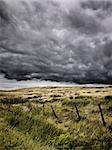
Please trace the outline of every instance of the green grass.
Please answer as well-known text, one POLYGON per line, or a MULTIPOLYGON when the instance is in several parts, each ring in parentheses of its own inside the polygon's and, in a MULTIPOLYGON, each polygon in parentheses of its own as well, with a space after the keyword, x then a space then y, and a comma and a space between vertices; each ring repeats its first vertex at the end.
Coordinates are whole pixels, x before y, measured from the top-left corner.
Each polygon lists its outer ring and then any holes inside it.
MULTIPOLYGON (((48 98, 34 99, 34 101, 26 98, 20 98, 21 92, 16 93, 14 97, 10 97, 8 98, 7 93, 1 93, 0 108, 0 150, 56 150, 54 149, 61 150, 91 150, 89 149, 96 150, 112 150, 112 99, 110 95, 105 96, 101 97, 83 96, 80 95, 76 96, 61 97, 61 94, 51 94, 48 98), (101 118, 99 111, 98 105, 100 102, 106 123, 105 128, 102 123, 101 118), (75 105, 76 105, 79 111, 82 120, 77 120, 77 115, 75 105), (54 116, 51 108, 51 104, 53 107, 55 112, 59 118, 59 120, 54 116), (43 112, 43 102, 45 106, 44 109, 44 115, 43 112)), ((12 94, 11 90, 11 94, 8 91, 8 95, 12 94)))
POLYGON ((0 127, 0 149, 3 150, 21 150, 25 149, 30 150, 34 150, 38 149, 42 150, 51 149, 47 146, 43 146, 38 142, 34 142, 34 141, 27 132, 27 134, 25 134, 19 131, 15 128, 5 123, 2 123, 0 127))

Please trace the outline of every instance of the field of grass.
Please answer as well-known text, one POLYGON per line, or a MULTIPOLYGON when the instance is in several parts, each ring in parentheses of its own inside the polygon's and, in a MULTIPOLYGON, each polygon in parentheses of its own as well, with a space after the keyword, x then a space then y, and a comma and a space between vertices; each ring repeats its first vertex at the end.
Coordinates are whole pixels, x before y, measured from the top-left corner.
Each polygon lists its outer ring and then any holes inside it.
POLYGON ((112 87, 98 88, 76 87, 70 87, 66 88, 58 87, 51 87, 47 88, 36 88, 24 89, 8 91, 0 91, 0 150, 61 150, 112 150, 112 87), (98 104, 100 104, 103 114, 105 124, 103 124, 100 111, 98 104))

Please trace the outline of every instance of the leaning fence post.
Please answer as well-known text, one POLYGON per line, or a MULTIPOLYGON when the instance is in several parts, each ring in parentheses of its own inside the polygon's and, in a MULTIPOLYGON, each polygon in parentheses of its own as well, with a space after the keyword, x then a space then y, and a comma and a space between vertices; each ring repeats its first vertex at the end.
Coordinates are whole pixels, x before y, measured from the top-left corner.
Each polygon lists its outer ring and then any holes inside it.
POLYGON ((78 118, 79 121, 81 118, 81 117, 78 110, 77 106, 75 104, 76 111, 78 118))
POLYGON ((54 108, 53 107, 52 105, 51 107, 52 111, 56 119, 59 119, 55 112, 54 108))
POLYGON ((98 105, 100 112, 103 125, 106 126, 106 124, 103 114, 102 109, 99 103, 98 105))

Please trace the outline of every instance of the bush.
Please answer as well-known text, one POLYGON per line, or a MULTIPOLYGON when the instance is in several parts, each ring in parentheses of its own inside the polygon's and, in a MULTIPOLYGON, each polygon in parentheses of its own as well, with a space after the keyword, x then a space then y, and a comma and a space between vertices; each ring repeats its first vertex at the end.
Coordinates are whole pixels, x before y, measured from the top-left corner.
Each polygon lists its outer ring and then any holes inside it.
POLYGON ((4 104, 14 104, 25 103, 29 100, 26 99, 18 98, 4 98, 3 100, 2 98, 0 102, 4 104))
POLYGON ((105 100, 107 100, 112 101, 112 96, 108 95, 109 96, 105 96, 105 100))

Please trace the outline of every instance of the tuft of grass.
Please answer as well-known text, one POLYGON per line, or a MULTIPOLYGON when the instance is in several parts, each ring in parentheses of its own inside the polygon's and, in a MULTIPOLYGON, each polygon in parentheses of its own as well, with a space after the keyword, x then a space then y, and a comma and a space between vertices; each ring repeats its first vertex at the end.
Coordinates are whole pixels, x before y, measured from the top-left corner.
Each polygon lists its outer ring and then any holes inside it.
POLYGON ((63 105, 74 107, 75 105, 79 106, 79 107, 88 105, 90 103, 90 99, 89 101, 86 97, 83 97, 83 100, 81 97, 77 97, 77 98, 70 100, 72 99, 68 100, 70 99, 66 99, 62 102, 62 106, 63 105))

